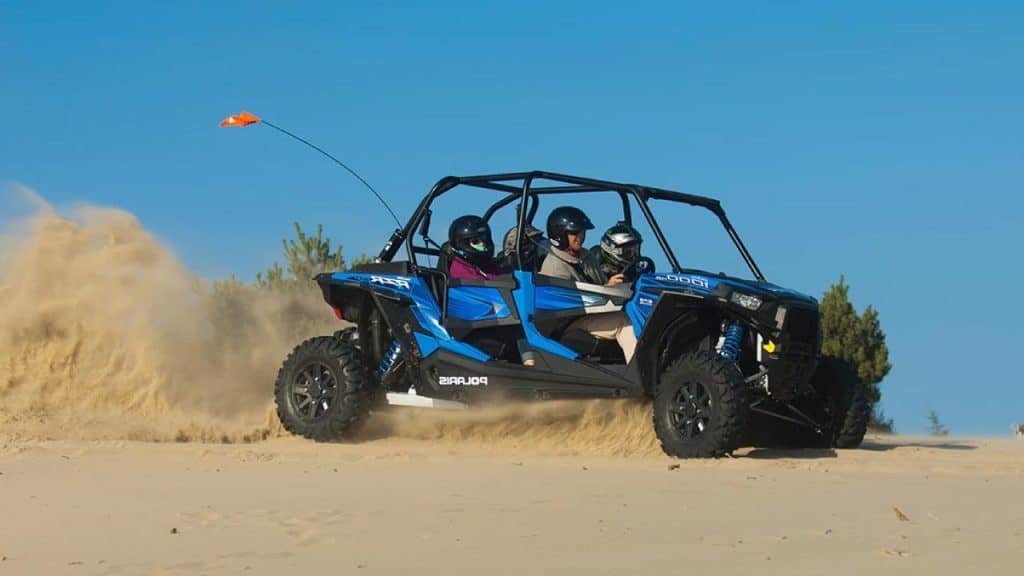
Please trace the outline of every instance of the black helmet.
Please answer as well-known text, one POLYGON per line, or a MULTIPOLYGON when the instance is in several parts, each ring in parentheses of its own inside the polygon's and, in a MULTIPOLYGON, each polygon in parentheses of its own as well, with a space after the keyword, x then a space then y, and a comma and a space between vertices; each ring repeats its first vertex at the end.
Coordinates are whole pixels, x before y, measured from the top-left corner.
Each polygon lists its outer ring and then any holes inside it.
POLYGON ((583 211, 577 208, 569 206, 564 206, 554 209, 549 216, 547 222, 547 233, 550 243, 557 248, 564 249, 568 246, 567 233, 577 233, 595 228, 593 224, 583 211))
POLYGON ((483 218, 473 215, 465 215, 454 220, 449 229, 449 244, 457 254, 471 261, 476 262, 488 260, 493 257, 494 249, 490 228, 488 224, 483 218))
POLYGON ((640 255, 640 246, 642 238, 639 232, 631 226, 623 222, 619 222, 606 230, 601 239, 600 245, 603 261, 615 268, 621 270, 636 262, 640 255))

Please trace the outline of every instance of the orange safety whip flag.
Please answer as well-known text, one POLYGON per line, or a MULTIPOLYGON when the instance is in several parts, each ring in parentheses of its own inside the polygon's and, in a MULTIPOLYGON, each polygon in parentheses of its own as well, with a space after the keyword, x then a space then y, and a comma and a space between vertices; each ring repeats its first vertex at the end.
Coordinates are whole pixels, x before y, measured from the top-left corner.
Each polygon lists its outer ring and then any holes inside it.
POLYGON ((261 122, 260 118, 246 111, 242 111, 240 114, 232 115, 220 122, 220 127, 243 127, 252 124, 261 122))
MULTIPOLYGON (((260 118, 244 110, 240 114, 233 115, 220 122, 220 127, 242 127, 257 123, 262 123, 266 126, 287 136, 313 149, 326 157, 344 169, 363 184, 384 206, 400 229, 403 224, 381 195, 364 179, 350 167, 323 149, 287 130, 268 121, 264 121, 260 118)), ((336 309, 336 314, 340 315, 341 311, 336 309)))

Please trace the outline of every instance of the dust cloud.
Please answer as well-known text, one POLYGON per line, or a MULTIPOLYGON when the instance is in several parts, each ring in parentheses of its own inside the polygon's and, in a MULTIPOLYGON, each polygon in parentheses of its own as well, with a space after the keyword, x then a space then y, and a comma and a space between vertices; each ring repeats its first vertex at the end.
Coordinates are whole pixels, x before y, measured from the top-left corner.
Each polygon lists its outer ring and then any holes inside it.
POLYGON ((0 254, 0 430, 15 436, 54 438, 119 438, 153 440, 205 440, 228 441, 263 438, 277 431, 267 409, 277 365, 297 339, 274 322, 303 304, 324 309, 316 294, 278 294, 228 282, 217 289, 190 272, 130 214, 120 210, 85 206, 61 216, 38 197, 32 197, 36 213, 5 226, 0 254), (230 318, 231 310, 245 308, 242 316, 230 318), (234 338, 244 329, 246 338, 234 338))
POLYGON ((662 453, 653 429, 651 409, 648 403, 638 400, 621 400, 550 401, 530 403, 516 403, 451 412, 445 411, 395 409, 372 416, 365 425, 360 437, 365 439, 388 438, 403 438, 429 441, 440 444, 482 444, 502 451, 537 452, 555 454, 592 454, 622 456, 656 455, 662 453))

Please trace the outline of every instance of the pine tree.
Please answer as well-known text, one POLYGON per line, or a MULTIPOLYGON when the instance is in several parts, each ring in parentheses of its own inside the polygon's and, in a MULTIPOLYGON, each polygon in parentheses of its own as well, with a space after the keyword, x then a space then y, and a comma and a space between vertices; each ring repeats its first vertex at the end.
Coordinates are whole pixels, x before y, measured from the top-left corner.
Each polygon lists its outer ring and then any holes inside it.
POLYGON ((371 263, 375 260, 374 259, 364 254, 362 254, 355 258, 352 262, 349 269, 353 269, 358 266, 371 263))
POLYGON ((291 288, 298 284, 307 285, 309 279, 322 272, 342 271, 359 265, 374 262, 371 257, 361 254, 352 261, 350 266, 346 268, 342 246, 338 245, 332 253, 330 239, 323 236, 323 225, 317 225, 317 232, 315 236, 310 236, 305 233, 299 223, 295 222, 296 238, 282 240, 283 253, 287 267, 283 269, 277 261, 267 270, 256 274, 257 285, 263 289, 272 289, 291 288))
POLYGON ((838 284, 833 284, 823 296, 820 306, 824 336, 822 354, 845 359, 855 367, 868 388, 868 397, 872 408, 871 427, 885 431, 892 431, 892 419, 887 420, 877 406, 881 396, 879 384, 892 367, 888 359, 888 348, 885 341, 885 334, 881 329, 877 310, 869 305, 860 316, 849 300, 849 287, 841 275, 838 284))
POLYGON ((941 423, 937 414, 934 410, 929 410, 928 418, 929 420, 929 431, 932 436, 947 436, 949 432, 947 428, 941 423))
POLYGON ((277 288, 284 284, 284 271, 278 263, 274 262, 273 266, 265 272, 257 272, 256 277, 258 286, 265 289, 277 288))
POLYGON ((293 278, 299 280, 307 280, 322 272, 345 270, 345 264, 340 245, 337 251, 331 253, 330 238, 324 238, 322 225, 318 224, 316 236, 306 236, 299 223, 295 222, 296 239, 281 240, 288 270, 293 278))

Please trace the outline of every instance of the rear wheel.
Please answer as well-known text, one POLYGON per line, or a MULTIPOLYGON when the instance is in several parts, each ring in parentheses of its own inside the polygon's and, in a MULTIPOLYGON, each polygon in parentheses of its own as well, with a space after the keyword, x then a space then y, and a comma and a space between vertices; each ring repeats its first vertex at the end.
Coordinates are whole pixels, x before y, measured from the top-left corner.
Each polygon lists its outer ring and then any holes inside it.
POLYGON ((742 376, 735 366, 710 352, 687 353, 671 364, 661 377, 654 395, 654 425, 656 433, 666 454, 682 458, 715 457, 728 453, 737 448, 747 413, 746 386, 742 376))
POLYGON ((278 416, 285 429, 294 434, 319 441, 343 439, 351 434, 359 422, 368 414, 371 404, 372 382, 365 373, 360 352, 347 341, 331 336, 308 339, 295 348, 280 368, 275 386, 275 398, 278 416))

